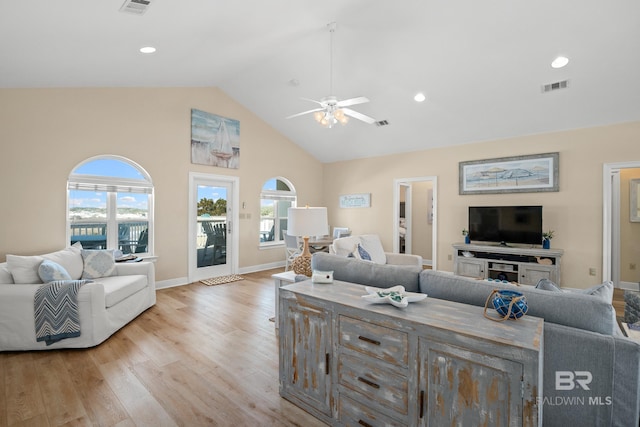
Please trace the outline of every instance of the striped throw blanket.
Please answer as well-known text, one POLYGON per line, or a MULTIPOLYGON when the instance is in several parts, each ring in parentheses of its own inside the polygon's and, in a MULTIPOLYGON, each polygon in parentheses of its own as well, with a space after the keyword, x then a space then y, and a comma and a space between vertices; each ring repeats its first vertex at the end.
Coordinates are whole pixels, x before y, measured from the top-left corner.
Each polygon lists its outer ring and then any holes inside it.
POLYGON ((59 281, 54 281, 41 285, 35 293, 34 303, 36 340, 45 342, 47 346, 55 343, 63 339, 80 336, 80 326, 77 299, 77 294, 81 286, 92 281, 90 280, 61 280, 59 281))

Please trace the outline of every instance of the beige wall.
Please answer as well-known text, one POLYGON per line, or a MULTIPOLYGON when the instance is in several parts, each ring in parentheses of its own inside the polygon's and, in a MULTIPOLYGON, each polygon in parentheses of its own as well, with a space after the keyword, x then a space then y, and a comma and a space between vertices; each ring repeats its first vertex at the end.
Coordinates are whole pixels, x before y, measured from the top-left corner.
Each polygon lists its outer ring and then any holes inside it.
POLYGON ((322 165, 221 91, 214 88, 180 88, 160 89, 118 88, 111 89, 0 89, 0 201, 0 262, 7 253, 34 254, 55 250, 65 246, 65 185, 69 172, 84 159, 101 154, 116 154, 135 160, 150 173, 156 187, 156 248, 158 281, 187 277, 187 241, 188 175, 191 171, 240 177, 240 203, 247 203, 243 213, 252 215, 240 223, 240 268, 269 265, 284 260, 283 248, 260 250, 258 246, 259 193, 263 182, 268 178, 282 175, 294 183, 302 205, 327 205, 330 225, 351 227, 354 234, 379 233, 387 250, 392 250, 394 179, 427 176, 438 176, 438 269, 452 272, 451 244, 461 240, 460 230, 466 226, 468 205, 515 204, 542 204, 544 208, 544 228, 557 230, 551 246, 563 249, 563 286, 586 287, 600 282, 602 258, 602 163, 639 160, 640 122, 546 134, 322 165), (560 192, 472 196, 458 196, 458 162, 462 161, 560 151, 560 192), (235 170, 190 164, 190 108, 195 108, 241 120, 241 152, 240 169, 235 170), (338 195, 352 193, 372 193, 371 208, 343 209, 338 208, 338 195), (596 268, 597 276, 589 276, 588 268, 596 268))
POLYGON ((283 247, 259 251, 259 196, 262 185, 267 179, 276 176, 284 176, 294 184, 301 204, 321 205, 323 165, 217 88, 111 88, 103 89, 0 89, 0 198, 2 205, 0 212, 0 263, 7 253, 22 254, 36 254, 56 250, 65 246, 66 180, 72 169, 85 159, 96 155, 113 154, 124 156, 142 165, 152 177, 155 188, 155 251, 158 256, 156 271, 158 281, 187 277, 188 179, 189 172, 240 176, 240 206, 244 201, 247 207, 240 212, 251 215, 251 219, 242 219, 240 225, 239 268, 266 265, 285 260, 283 247), (229 169, 190 164, 190 113, 191 107, 240 120, 240 169, 229 169))
POLYGON ((564 249, 562 280, 564 286, 584 288, 601 282, 602 250, 602 185, 603 163, 640 160, 640 121, 624 124, 530 136, 417 152, 327 164, 324 171, 324 199, 333 215, 332 222, 350 227, 354 233, 379 233, 386 250, 392 249, 393 208, 393 179, 426 176, 438 176, 438 223, 437 266, 438 270, 453 271, 452 261, 448 258, 452 253, 451 244, 463 240, 460 231, 467 226, 467 208, 471 205, 517 204, 528 205, 540 204, 544 206, 543 228, 556 230, 551 247, 564 249), (462 161, 551 152, 560 151, 560 191, 552 193, 525 193, 501 195, 458 195, 458 163, 462 161), (372 206, 368 209, 338 209, 338 194, 372 192, 372 206), (596 268, 597 276, 589 276, 589 268, 596 268))
POLYGON ((640 282, 640 222, 630 222, 630 179, 640 179, 640 168, 631 168, 629 169, 622 169, 620 173, 620 274, 620 280, 623 282, 633 282, 637 284, 640 282), (632 264, 635 264, 635 268, 632 268, 632 264))

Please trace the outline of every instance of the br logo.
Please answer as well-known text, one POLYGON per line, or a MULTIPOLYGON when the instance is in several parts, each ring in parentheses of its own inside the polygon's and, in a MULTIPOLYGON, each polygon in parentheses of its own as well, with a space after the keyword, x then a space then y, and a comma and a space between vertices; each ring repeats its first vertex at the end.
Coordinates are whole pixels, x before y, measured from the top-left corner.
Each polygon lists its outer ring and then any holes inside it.
POLYGON ((556 390, 572 390, 576 388, 581 388, 584 390, 590 390, 589 385, 592 380, 592 374, 588 371, 556 371, 555 382, 555 386, 556 390))

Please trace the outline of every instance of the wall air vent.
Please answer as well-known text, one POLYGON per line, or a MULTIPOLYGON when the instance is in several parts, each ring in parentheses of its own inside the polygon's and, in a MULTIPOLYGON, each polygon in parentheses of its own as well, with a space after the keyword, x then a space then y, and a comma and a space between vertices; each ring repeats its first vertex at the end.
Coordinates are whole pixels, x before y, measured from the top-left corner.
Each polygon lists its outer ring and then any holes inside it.
POLYGON ((152 0, 125 0, 125 1, 119 10, 121 12, 128 13, 136 15, 143 15, 147 10, 152 0))
POLYGON ((548 84, 542 85, 542 93, 544 93, 558 90, 568 88, 569 86, 569 82, 568 80, 564 80, 562 81, 556 82, 548 84))
POLYGON ((390 123, 386 120, 375 121, 375 125, 379 127, 384 126, 390 125, 388 124, 390 123))

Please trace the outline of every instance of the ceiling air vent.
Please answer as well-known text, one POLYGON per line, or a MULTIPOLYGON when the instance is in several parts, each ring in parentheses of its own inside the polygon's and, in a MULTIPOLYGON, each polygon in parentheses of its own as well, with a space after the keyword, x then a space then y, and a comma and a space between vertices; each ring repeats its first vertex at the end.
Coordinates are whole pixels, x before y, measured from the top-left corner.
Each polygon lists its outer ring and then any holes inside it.
POLYGON ((143 15, 147 10, 152 0, 125 0, 125 1, 119 10, 121 12, 133 14, 138 15, 143 15))
POLYGON ((384 126, 390 125, 388 124, 390 123, 386 120, 375 121, 375 125, 379 127, 384 126))
POLYGON ((542 93, 544 93, 558 90, 568 88, 569 84, 569 80, 565 80, 557 82, 543 85, 542 86, 542 93))

